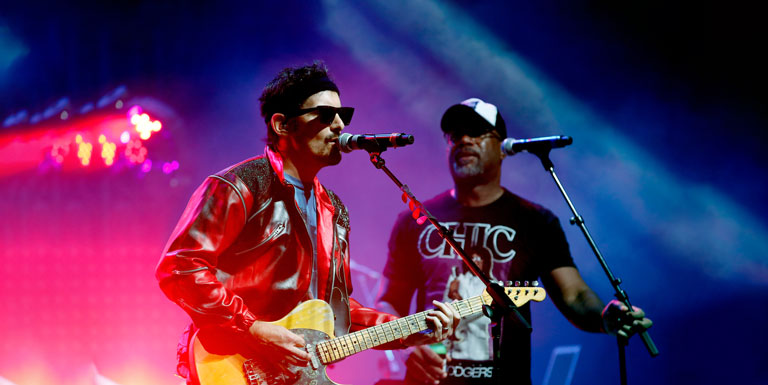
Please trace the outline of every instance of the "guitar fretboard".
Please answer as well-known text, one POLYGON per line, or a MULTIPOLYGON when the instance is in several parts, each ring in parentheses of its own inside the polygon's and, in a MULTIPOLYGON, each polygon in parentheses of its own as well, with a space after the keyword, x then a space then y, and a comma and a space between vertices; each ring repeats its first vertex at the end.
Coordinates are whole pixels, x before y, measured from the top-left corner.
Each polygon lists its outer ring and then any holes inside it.
MULTIPOLYGON (((333 339, 321 342, 316 345, 317 355, 324 364, 334 362, 367 349, 373 348, 380 345, 430 329, 426 321, 426 316, 429 311, 425 311, 404 317, 379 325, 355 332, 333 339)), ((449 304, 462 317, 481 312, 483 304, 482 295, 454 302, 449 304)))

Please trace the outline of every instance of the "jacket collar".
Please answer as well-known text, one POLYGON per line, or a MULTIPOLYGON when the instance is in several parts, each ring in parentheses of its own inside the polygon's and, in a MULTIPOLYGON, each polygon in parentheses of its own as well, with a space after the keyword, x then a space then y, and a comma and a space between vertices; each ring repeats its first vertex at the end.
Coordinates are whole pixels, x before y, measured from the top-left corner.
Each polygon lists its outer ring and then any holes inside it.
MULTIPOLYGON (((265 154, 282 185, 287 185, 287 182, 285 181, 283 161, 281 154, 270 149, 268 145, 265 148, 265 154)), ((333 205, 324 188, 316 176, 313 181, 314 186, 315 198, 318 204, 321 205, 332 213, 335 212, 333 205)))
POLYGON ((282 156, 277 152, 270 149, 268 145, 265 148, 265 154, 272 168, 275 172, 277 174, 278 178, 282 184, 286 184, 284 176, 284 170, 282 156))

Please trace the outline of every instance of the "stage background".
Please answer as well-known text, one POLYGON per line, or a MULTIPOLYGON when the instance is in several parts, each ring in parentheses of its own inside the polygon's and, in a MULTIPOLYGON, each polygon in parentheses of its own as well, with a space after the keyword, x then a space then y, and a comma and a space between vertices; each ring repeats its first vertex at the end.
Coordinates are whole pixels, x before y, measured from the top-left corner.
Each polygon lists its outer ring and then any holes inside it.
MULTIPOLYGON (((266 4, 239 2, 136 1, 51 3, 31 1, 0 5, 0 204, 0 384, 60 384, 175 385, 175 345, 188 317, 160 293, 152 272, 189 195, 207 175, 263 151, 265 131, 257 106, 261 89, 282 67, 324 60, 341 89, 342 104, 357 107, 349 133, 407 131, 417 138, 414 146, 384 153, 388 166, 422 201, 451 187, 439 121, 446 107, 472 96, 498 105, 514 138, 570 134, 574 145, 551 153, 558 174, 624 288, 656 323, 650 332, 662 354, 652 360, 637 337, 627 349, 630 384, 765 384, 768 379, 765 320, 768 315, 768 266, 766 112, 766 28, 758 8, 739 3, 687 2, 672 4, 660 1, 626 4, 601 1, 413 1, 291 0, 266 4), (138 105, 164 128, 145 143, 154 166, 130 163, 119 143, 114 165, 105 165, 94 135, 94 162, 86 167, 56 144, 81 132, 87 136, 127 117, 131 106, 138 105)), ((337 192, 351 212, 351 257, 359 265, 354 296, 371 306, 395 214, 405 209, 396 187, 359 152, 346 155, 340 166, 321 171, 322 182, 337 192)), ((552 348, 563 345, 583 346, 572 383, 578 385, 619 383, 615 340, 575 330, 548 301, 533 306, 533 384, 541 384, 552 348)), ((607 301, 612 290, 577 227, 567 225, 571 213, 534 155, 519 154, 504 161, 502 182, 508 189, 550 208, 563 223, 576 263, 588 283, 607 301)), ((337 382, 368 385, 385 376, 401 377, 382 352, 369 351, 335 365, 330 372, 337 382)))

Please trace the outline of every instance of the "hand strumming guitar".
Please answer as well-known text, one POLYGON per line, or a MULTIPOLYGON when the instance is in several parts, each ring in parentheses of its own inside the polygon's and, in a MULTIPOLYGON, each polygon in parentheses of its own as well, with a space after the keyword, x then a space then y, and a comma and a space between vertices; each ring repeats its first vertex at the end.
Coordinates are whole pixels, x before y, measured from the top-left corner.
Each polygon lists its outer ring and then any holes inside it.
POLYGON ((282 326, 267 322, 257 321, 249 328, 249 332, 253 338, 253 345, 260 353, 266 359, 272 362, 279 370, 283 374, 290 375, 291 373, 289 365, 302 367, 307 366, 310 359, 310 355, 304 348, 306 343, 303 337, 292 332, 282 326))

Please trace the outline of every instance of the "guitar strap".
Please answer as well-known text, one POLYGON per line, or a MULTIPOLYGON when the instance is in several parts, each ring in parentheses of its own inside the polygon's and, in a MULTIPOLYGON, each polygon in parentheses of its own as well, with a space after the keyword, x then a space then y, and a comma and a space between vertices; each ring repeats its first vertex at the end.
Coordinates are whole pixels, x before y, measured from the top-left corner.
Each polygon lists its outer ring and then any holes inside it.
POLYGON ((335 337, 339 337, 349 333, 351 326, 349 298, 346 292, 346 287, 335 286, 331 294, 330 302, 329 302, 334 314, 334 327, 335 337))
MULTIPOLYGON (((334 313, 334 329, 336 337, 348 334, 351 327, 351 322, 349 292, 348 286, 346 280, 346 273, 343 264, 339 267, 336 258, 331 257, 331 274, 329 274, 330 285, 331 289, 329 293, 327 301, 334 313)), ((338 234, 337 240, 342 240, 346 239, 346 229, 342 226, 337 225, 336 230, 338 234)), ((344 260, 347 250, 346 244, 336 245, 341 248, 340 252, 341 260, 344 260)))
POLYGON ((331 262, 328 278, 326 296, 325 300, 328 302, 334 314, 334 326, 335 336, 338 337, 349 333, 351 326, 350 304, 349 295, 351 285, 346 280, 347 275, 343 261, 347 259, 349 249, 347 243, 349 228, 349 217, 346 208, 334 192, 326 188, 325 190, 335 209, 333 221, 334 225, 334 245, 330 256, 331 262), (335 258, 338 254, 339 258, 335 258))

